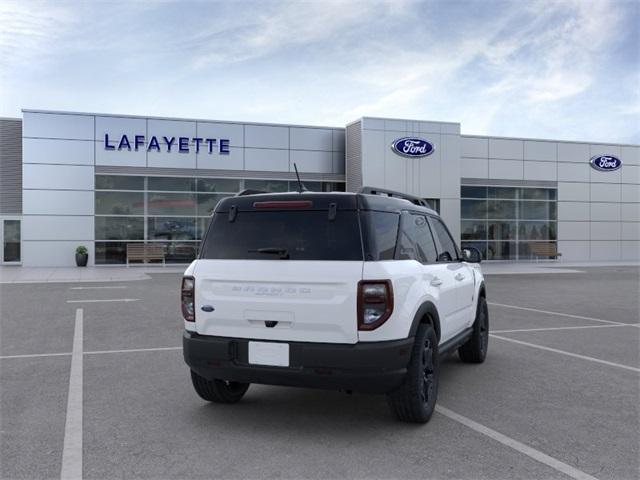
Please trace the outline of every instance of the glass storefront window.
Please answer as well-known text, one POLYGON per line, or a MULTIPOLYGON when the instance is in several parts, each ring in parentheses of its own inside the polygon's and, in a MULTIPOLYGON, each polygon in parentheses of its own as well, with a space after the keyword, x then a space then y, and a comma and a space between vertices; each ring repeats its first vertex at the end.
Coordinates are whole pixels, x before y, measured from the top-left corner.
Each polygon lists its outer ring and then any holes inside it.
POLYGON ((220 200, 231 195, 227 194, 205 194, 197 193, 197 216, 210 216, 213 212, 216 206, 220 200))
POLYGON ((147 239, 152 240, 196 240, 196 218, 172 217, 147 217, 147 239))
POLYGON ((123 217, 95 216, 95 240, 144 240, 144 217, 123 217))
POLYGON ((138 176, 101 175, 97 175, 95 179, 95 190, 144 190, 144 177, 138 176))
POLYGON ((196 214, 196 203, 195 194, 189 193, 170 193, 148 192, 148 215, 195 216, 196 214))
POLYGON ((270 180, 245 180, 245 189, 257 190, 267 192, 285 192, 289 191, 289 186, 288 181, 270 180))
POLYGON ((198 178, 196 183, 198 192, 226 192, 233 193, 237 192, 241 189, 239 180, 231 179, 218 179, 198 178))
POLYGON ((485 259, 498 260, 528 259, 533 257, 531 246, 538 242, 557 242, 556 226, 557 210, 557 189, 531 187, 461 186, 461 238, 464 246, 471 246, 479 249, 485 259), (485 218, 489 221, 481 221, 485 218))
POLYGON ((121 192, 95 191, 95 213, 98 215, 144 215, 144 193, 130 192, 121 192))
POLYGON ((148 177, 148 191, 186 191, 190 192, 195 191, 195 178, 173 177, 148 177))

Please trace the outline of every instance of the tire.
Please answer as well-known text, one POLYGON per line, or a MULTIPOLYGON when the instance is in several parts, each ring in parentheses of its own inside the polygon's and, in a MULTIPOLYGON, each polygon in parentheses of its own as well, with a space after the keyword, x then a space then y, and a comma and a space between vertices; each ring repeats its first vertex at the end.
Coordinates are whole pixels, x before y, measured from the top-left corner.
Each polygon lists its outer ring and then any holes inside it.
POLYGON ((191 377, 194 388, 196 392, 202 399, 216 403, 227 403, 225 404, 237 403, 245 394, 249 387, 250 383, 230 382, 218 379, 208 380, 191 370, 191 377))
POLYGON ((473 331, 472 335, 468 341, 458 349, 458 353, 461 360, 466 363, 480 363, 484 362, 488 351, 489 327, 489 319, 487 303, 485 297, 479 297, 476 316, 473 326, 473 331))
POLYGON ((438 392, 439 372, 438 341, 433 325, 421 324, 417 332, 406 377, 401 385, 395 390, 387 394, 387 399, 390 409, 398 419, 405 422, 420 423, 425 423, 429 421, 434 411, 438 392))

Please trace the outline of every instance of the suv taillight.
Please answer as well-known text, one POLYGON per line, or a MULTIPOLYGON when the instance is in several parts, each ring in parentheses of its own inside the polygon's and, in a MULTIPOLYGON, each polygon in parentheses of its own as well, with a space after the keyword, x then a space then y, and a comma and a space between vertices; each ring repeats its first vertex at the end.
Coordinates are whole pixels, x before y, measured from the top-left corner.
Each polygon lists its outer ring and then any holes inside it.
POLYGON ((391 280, 363 280, 358 283, 358 302, 357 306, 358 314, 358 330, 373 330, 383 324, 391 315, 393 311, 393 292, 391 280))
POLYGON ((195 307, 194 303, 195 295, 195 281, 194 277, 186 276, 182 278, 181 293, 181 309, 184 320, 194 322, 195 320, 195 307))

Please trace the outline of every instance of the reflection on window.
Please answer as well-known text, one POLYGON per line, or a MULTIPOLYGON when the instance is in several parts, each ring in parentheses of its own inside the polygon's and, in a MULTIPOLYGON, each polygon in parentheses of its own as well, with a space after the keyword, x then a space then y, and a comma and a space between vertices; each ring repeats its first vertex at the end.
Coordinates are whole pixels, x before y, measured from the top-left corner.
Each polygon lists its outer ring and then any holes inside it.
POLYGON ((556 228, 557 210, 557 189, 525 187, 461 186, 461 237, 463 245, 478 248, 485 259, 506 260, 535 258, 530 246, 536 242, 550 243, 557 240, 556 228))
POLYGON ((144 193, 128 192, 117 192, 95 191, 95 213, 109 215, 144 215, 144 193))

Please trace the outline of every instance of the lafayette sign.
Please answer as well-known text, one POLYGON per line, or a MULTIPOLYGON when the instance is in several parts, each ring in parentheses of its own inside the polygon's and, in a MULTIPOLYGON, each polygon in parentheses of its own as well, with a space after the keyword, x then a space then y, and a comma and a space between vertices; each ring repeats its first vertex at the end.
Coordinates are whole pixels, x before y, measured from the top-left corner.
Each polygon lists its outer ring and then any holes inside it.
POLYGON ((152 136, 147 140, 145 135, 133 135, 129 136, 125 134, 121 135, 118 140, 109 138, 109 134, 105 133, 104 138, 104 150, 120 150, 137 151, 144 148, 147 151, 165 151, 169 153, 174 149, 181 153, 190 153, 192 146, 195 153, 200 153, 201 149, 209 154, 215 153, 222 154, 229 154, 229 139, 222 139, 198 137, 182 137, 152 136))

